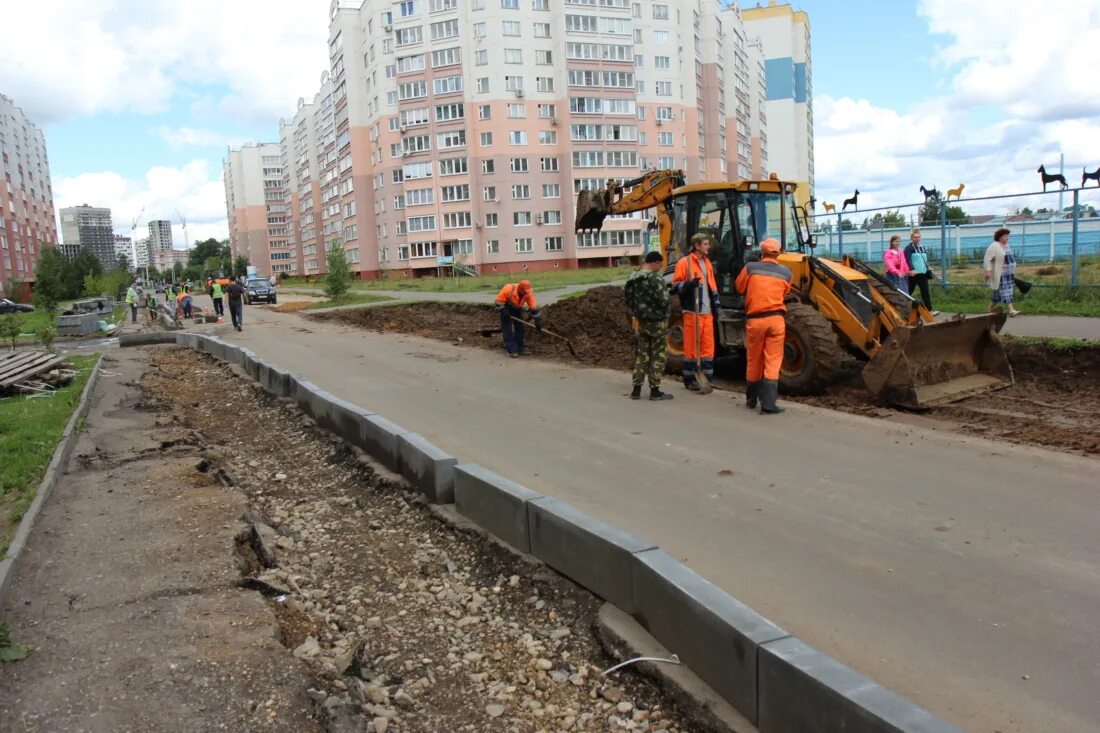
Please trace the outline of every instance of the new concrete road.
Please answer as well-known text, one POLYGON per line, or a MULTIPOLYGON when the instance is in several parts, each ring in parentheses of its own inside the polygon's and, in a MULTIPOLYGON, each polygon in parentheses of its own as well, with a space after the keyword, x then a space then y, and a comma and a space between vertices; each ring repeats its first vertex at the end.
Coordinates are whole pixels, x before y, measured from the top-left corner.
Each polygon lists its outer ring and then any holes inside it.
POLYGON ((721 391, 702 398, 671 384, 674 402, 629 401, 626 374, 533 360, 515 360, 478 348, 322 324, 257 308, 246 308, 246 330, 207 326, 196 330, 219 333, 335 393, 422 434, 463 461, 475 462, 651 540, 800 638, 964 728, 978 732, 1100 731, 1100 463, 1093 459, 988 441, 795 405, 779 417, 760 417, 743 409, 740 396, 721 391))

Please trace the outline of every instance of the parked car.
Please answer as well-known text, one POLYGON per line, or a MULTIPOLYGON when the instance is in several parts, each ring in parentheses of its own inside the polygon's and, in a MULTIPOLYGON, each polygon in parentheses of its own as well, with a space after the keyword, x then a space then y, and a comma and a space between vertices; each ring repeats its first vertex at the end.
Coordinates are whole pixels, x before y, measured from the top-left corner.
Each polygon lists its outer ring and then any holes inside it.
POLYGON ((246 281, 245 288, 245 303, 249 305, 258 302, 266 302, 272 304, 277 302, 276 290, 266 278, 253 278, 246 281))
POLYGON ((0 314, 6 314, 22 312, 34 312, 34 305, 17 303, 5 298, 0 298, 0 314))

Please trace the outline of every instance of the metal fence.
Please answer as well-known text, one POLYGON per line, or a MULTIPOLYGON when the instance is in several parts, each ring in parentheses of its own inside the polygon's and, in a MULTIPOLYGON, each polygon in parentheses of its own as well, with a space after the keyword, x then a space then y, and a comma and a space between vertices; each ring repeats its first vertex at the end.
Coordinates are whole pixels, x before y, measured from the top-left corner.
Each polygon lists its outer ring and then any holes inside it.
POLYGON ((912 227, 920 226, 922 243, 927 250, 942 285, 971 285, 981 281, 982 259, 996 229, 1003 227, 1011 230, 1010 245, 1019 265, 1060 265, 1049 269, 1053 279, 1038 284, 1051 286, 1100 287, 1100 281, 1089 267, 1086 278, 1081 277, 1081 266, 1100 262, 1100 188, 1077 189, 973 198, 934 202, 925 210, 926 205, 917 203, 867 209, 829 212, 818 212, 810 217, 817 244, 816 254, 832 258, 850 254, 880 266, 892 235, 900 235, 902 248, 908 243, 912 227), (948 221, 948 207, 961 207, 967 215, 964 219, 948 221), (931 222, 922 213, 938 214, 931 222), (1026 209, 1047 211, 1027 215, 1026 209))

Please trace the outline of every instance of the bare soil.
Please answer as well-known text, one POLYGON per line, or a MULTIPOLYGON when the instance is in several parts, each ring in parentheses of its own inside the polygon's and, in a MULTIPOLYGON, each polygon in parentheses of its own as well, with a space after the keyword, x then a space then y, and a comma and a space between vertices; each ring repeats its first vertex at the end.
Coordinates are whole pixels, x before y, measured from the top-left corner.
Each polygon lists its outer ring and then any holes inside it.
MULTIPOLYGON (((1009 342, 1006 349, 1017 381, 1012 387, 918 413, 922 417, 951 429, 995 439, 1091 455, 1100 455, 1100 349, 1086 345, 1066 350, 1009 342)), ((584 296, 562 300, 543 309, 544 326, 572 340, 580 358, 574 359, 563 342, 530 330, 528 352, 533 356, 617 370, 630 370, 633 360, 633 344, 629 318, 620 287, 607 286, 590 289, 584 296)), ((503 351, 499 332, 483 338, 478 331, 500 325, 495 310, 490 306, 451 303, 423 302, 412 304, 336 311, 308 317, 383 332, 398 332, 503 351)), ((908 413, 879 402, 864 389, 858 375, 859 362, 852 362, 849 377, 819 396, 790 397, 796 401, 872 417, 903 419, 908 413)), ((735 387, 742 383, 740 363, 719 364, 719 383, 735 387)))

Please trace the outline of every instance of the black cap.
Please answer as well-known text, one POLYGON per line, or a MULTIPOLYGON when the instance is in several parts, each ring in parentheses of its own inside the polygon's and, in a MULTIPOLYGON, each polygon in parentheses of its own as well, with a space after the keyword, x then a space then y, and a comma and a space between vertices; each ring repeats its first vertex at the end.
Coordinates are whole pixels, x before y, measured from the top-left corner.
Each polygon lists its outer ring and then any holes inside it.
POLYGON ((659 262, 663 261, 663 257, 659 251, 654 250, 647 253, 644 259, 645 263, 652 263, 659 262))

